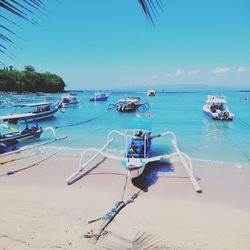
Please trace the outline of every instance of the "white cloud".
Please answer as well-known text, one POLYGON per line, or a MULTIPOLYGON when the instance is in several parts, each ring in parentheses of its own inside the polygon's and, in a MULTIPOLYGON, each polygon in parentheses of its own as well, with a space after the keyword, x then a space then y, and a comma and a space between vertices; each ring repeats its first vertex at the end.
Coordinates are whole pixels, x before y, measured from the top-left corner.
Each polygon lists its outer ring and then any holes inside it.
POLYGON ((247 71, 246 67, 242 66, 241 66, 235 71, 238 73, 243 73, 247 72, 247 71))
POLYGON ((164 76, 166 78, 168 78, 172 75, 170 73, 166 73, 164 76))
POLYGON ((201 72, 200 71, 199 69, 193 69, 195 70, 190 70, 188 73, 188 75, 193 76, 197 75, 201 72))
POLYGON ((179 68, 176 72, 176 75, 179 76, 184 75, 185 71, 184 71, 180 69, 179 68))
POLYGON ((224 74, 230 71, 231 69, 228 67, 216 67, 213 71, 214 74, 224 74))

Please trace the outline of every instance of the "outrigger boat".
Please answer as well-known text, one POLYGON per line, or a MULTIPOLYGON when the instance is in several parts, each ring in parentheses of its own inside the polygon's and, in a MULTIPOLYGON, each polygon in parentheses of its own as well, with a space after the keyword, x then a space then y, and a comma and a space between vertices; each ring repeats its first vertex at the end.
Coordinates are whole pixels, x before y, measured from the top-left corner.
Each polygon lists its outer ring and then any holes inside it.
POLYGON ((149 104, 147 103, 141 103, 141 98, 139 97, 128 97, 118 100, 118 102, 114 104, 109 104, 108 109, 108 110, 113 109, 115 109, 120 112, 130 112, 141 111, 145 111, 149 109, 149 104))
POLYGON ((227 102, 225 96, 218 96, 208 95, 208 98, 206 102, 203 107, 203 112, 210 118, 216 120, 224 120, 229 121, 233 120, 233 113, 230 112, 227 106, 227 102))
POLYGON ((29 127, 28 123, 26 120, 26 125, 24 129, 22 130, 18 130, 14 128, 12 128, 5 124, 0 124, 0 128, 4 128, 9 130, 5 133, 0 133, 0 157, 6 156, 11 154, 20 152, 26 150, 32 149, 36 147, 40 146, 60 140, 67 138, 66 136, 58 138, 56 138, 56 134, 54 128, 50 127, 48 127, 44 129, 39 126, 37 121, 33 119, 34 125, 34 126, 29 127), (34 139, 38 139, 44 131, 51 131, 53 135, 53 138, 47 141, 30 146, 17 147, 23 140, 34 139))
POLYGON ((44 103, 23 104, 13 106, 16 108, 19 107, 25 108, 24 107, 28 108, 32 108, 35 107, 36 109, 32 111, 24 113, 15 113, 3 116, 0 116, 0 119, 7 122, 16 124, 17 123, 21 123, 25 121, 33 121, 34 119, 39 120, 50 118, 54 116, 54 115, 58 110, 58 106, 56 105, 52 105, 51 103, 47 102, 42 102, 44 103))
POLYGON ((90 97, 89 101, 94 102, 103 101, 107 101, 109 97, 110 96, 105 93, 101 92, 97 92, 93 95, 95 96, 90 97))
POLYGON ((22 130, 21 131, 10 127, 5 124, 1 124, 0 127, 3 127, 7 129, 12 132, 2 133, 4 134, 0 133, 0 154, 6 153, 14 150, 15 146, 20 142, 23 140, 25 140, 35 138, 40 138, 41 135, 43 131, 44 130, 40 127, 39 126, 37 122, 35 122, 35 126, 29 127, 28 123, 26 123, 26 127, 22 130))
POLYGON ((148 163, 157 161, 161 161, 169 159, 178 156, 187 173, 190 179, 193 186, 197 192, 202 192, 193 174, 192 162, 189 156, 181 151, 177 145, 176 137, 174 133, 169 131, 161 134, 153 135, 151 131, 145 130, 129 129, 127 130, 118 131, 113 129, 108 135, 106 144, 100 149, 90 148, 84 151, 81 155, 79 163, 79 167, 77 171, 72 174, 66 181, 69 185, 73 183, 82 174, 85 167, 87 166, 100 155, 108 158, 120 161, 122 166, 126 169, 128 176, 132 179, 140 176, 143 172, 148 163), (165 136, 170 135, 172 138, 171 142, 174 149, 174 152, 170 154, 165 154, 157 156, 151 156, 151 146, 153 139, 165 136), (125 152, 124 156, 122 157, 111 154, 105 151, 115 138, 111 137, 116 134, 122 136, 125 140, 126 145, 125 152), (87 157, 91 151, 95 154, 91 158, 87 159, 83 165, 83 160, 86 155, 87 157))
POLYGON ((75 96, 69 95, 64 95, 60 98, 62 98, 62 100, 60 104, 58 105, 63 108, 74 106, 79 104, 80 102, 75 96))

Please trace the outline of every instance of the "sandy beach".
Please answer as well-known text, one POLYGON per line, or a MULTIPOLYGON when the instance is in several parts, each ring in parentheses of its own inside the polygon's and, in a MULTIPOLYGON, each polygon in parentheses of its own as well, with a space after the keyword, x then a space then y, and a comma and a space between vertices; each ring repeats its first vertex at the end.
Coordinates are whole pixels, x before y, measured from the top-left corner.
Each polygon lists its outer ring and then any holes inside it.
POLYGON ((96 160, 88 170, 92 169, 76 183, 70 186, 65 183, 65 179, 78 167, 79 153, 70 152, 67 154, 60 152, 40 164, 8 176, 3 175, 10 170, 17 170, 29 166, 53 154, 53 150, 38 150, 1 158, 0 173, 0 200, 1 204, 0 223, 0 250, 49 249, 145 249, 138 244, 140 238, 151 249, 212 249, 243 250, 250 249, 250 169, 219 166, 212 166, 194 161, 194 172, 203 191, 200 195, 195 192, 181 165, 177 162, 171 166, 166 166, 162 172, 162 166, 153 165, 148 167, 156 169, 149 174, 151 182, 142 186, 142 182, 135 183, 136 188, 129 179, 124 198, 126 200, 142 188, 143 190, 135 201, 124 208, 107 228, 108 233, 100 238, 95 245, 93 240, 82 237, 88 232, 97 230, 100 226, 100 221, 88 225, 88 221, 96 219, 106 214, 122 196, 126 173, 120 166, 119 162, 100 158, 96 160))

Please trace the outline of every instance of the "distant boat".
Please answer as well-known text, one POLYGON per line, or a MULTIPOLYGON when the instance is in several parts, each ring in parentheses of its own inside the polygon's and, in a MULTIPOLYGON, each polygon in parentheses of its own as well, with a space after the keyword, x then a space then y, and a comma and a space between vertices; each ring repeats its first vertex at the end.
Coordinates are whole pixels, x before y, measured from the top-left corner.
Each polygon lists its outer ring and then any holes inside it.
POLYGON ((216 120, 224 120, 229 121, 233 120, 233 115, 229 110, 227 106, 227 102, 225 96, 218 96, 208 95, 208 100, 207 98, 206 102, 203 107, 203 112, 210 118, 216 120))
POLYGON ((107 101, 109 97, 110 96, 105 93, 101 92, 97 92, 93 95, 95 96, 90 97, 89 101, 94 102, 103 101, 107 101))
POLYGON ((147 95, 150 96, 155 96, 156 94, 157 93, 153 90, 148 90, 147 95))
POLYGON ((61 103, 58 105, 63 108, 64 108, 78 105, 80 102, 74 95, 73 97, 70 93, 70 95, 64 95, 61 97, 62 99, 61 103))
POLYGON ((141 109, 141 111, 145 111, 149 109, 149 104, 147 103, 143 103, 139 102, 141 101, 140 97, 128 97, 118 100, 118 102, 114 104, 110 104, 108 107, 108 109, 115 109, 120 112, 134 112, 139 110, 137 109, 141 109))
POLYGON ((25 120, 29 122, 29 121, 33 121, 34 119, 39 120, 50 118, 54 116, 54 115, 58 110, 58 106, 56 105, 52 105, 51 103, 47 102, 42 102, 44 103, 23 104, 13 106, 16 108, 19 107, 25 108, 23 107, 32 108, 37 108, 34 110, 29 112, 23 113, 17 113, 9 114, 4 116, 0 116, 0 119, 4 121, 6 121, 10 123, 20 123, 25 121, 25 120))
POLYGON ((243 97, 245 98, 240 98, 240 101, 249 102, 250 102, 250 97, 243 97))

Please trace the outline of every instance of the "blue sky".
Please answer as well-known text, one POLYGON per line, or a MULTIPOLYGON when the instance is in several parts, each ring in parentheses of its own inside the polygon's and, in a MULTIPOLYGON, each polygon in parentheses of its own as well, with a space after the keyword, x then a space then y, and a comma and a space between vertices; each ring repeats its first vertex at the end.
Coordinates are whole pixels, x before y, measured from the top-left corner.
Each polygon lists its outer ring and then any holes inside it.
POLYGON ((139 5, 137 0, 62 0, 58 1, 46 0, 50 14, 48 18, 42 15, 38 18, 41 26, 34 26, 21 21, 23 30, 15 30, 25 41, 15 40, 23 49, 12 49, 19 59, 13 62, 7 58, 1 59, 8 64, 15 65, 17 69, 22 69, 24 65, 31 64, 39 71, 47 71, 54 72, 62 76, 69 88, 76 88, 80 89, 93 88, 102 89, 106 88, 168 84, 208 84, 212 86, 229 86, 250 87, 250 0, 211 0, 207 1, 195 0, 162 0, 164 6, 154 27, 147 21, 139 5))

